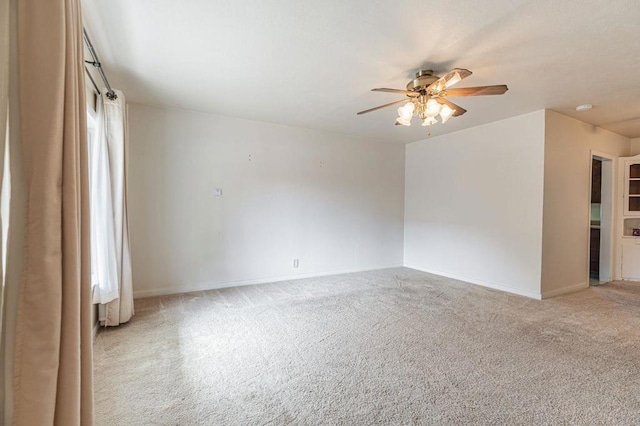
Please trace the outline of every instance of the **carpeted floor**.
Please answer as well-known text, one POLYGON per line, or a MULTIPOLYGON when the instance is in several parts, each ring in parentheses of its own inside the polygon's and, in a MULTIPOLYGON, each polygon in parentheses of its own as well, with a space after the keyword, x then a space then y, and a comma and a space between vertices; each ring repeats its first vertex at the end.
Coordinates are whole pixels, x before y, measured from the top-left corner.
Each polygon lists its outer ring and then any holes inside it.
POLYGON ((99 332, 95 346, 96 417, 99 425, 255 425, 481 424, 504 425, 535 424, 625 425, 640 424, 640 285, 615 283, 544 301, 536 301, 408 269, 401 268, 136 300, 136 317, 126 326, 99 332))

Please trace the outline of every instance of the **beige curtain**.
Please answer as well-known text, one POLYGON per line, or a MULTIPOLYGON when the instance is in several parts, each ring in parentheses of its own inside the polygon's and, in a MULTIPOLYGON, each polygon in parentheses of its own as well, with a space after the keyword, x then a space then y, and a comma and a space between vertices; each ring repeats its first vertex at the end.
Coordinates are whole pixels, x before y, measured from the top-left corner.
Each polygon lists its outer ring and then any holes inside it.
MULTIPOLYGON (((10 28, 10 0, 0 0, 0 186, 1 188, 4 164, 5 145, 8 134, 8 117, 9 95, 9 74, 10 46, 9 42, 10 28)), ((0 301, 0 330, 2 330, 2 315, 4 278, 4 265, 0 263, 0 301)), ((0 244, 0 259, 5 257, 0 244)), ((5 238, 4 232, 2 232, 0 242, 5 238)))
POLYGON ((10 183, 9 187, 3 185, 1 202, 6 202, 5 197, 9 197, 9 214, 5 216, 5 211, 0 207, 3 223, 3 232, 9 224, 7 237, 8 241, 3 300, 4 304, 3 308, 1 352, 2 362, 0 366, 2 373, 2 384, 3 416, 0 420, 0 424, 11 425, 13 416, 13 368, 16 314, 18 302, 18 291, 22 273, 22 256, 25 215, 25 185, 22 172, 22 163, 20 137, 17 44, 17 0, 10 0, 9 18, 9 124, 7 145, 9 156, 9 167, 5 167, 5 172, 10 172, 10 183))
POLYGON ((18 15, 18 32, 21 132, 26 204, 22 279, 19 294, 15 336, 13 424, 18 425, 61 425, 68 426, 93 424, 91 306, 90 299, 88 186, 82 26, 79 0, 19 0, 18 15))
MULTIPOLYGON (((8 134, 9 78, 10 42, 9 44, 10 28, 10 0, 0 0, 0 153, 0 178, 3 174, 5 146, 8 134)), ((0 369, 0 412, 0 423, 4 418, 3 413, 6 413, 6 403, 7 395, 5 391, 6 381, 5 377, 6 323, 4 319, 5 292, 4 273, 3 261, 0 265, 0 369)), ((4 191, 0 191, 0 206, 2 200, 8 195, 4 191)), ((0 210, 0 222, 6 220, 0 210)), ((0 241, 6 236, 0 231, 0 241)), ((5 253, 0 253, 3 258, 5 253)), ((1 181, 0 188, 2 188, 1 181)), ((2 226, 0 229, 4 230, 2 226)))
MULTIPOLYGON (((0 0, 0 146, 1 156, 4 157, 5 148, 8 132, 9 79, 9 75, 10 45, 9 41, 10 31, 10 0, 0 0)), ((4 309, 5 299, 4 270, 0 271, 2 279, 0 285, 0 394, 0 422, 4 421, 4 414, 7 411, 6 402, 8 396, 5 390, 7 383, 5 376, 6 325, 4 309)), ((0 194, 0 201, 8 195, 2 191, 0 194)), ((0 168, 4 167, 4 158, 0 162, 0 168)), ((0 212, 0 219, 4 220, 1 214, 0 212)), ((0 264, 0 269, 4 266, 0 264)))

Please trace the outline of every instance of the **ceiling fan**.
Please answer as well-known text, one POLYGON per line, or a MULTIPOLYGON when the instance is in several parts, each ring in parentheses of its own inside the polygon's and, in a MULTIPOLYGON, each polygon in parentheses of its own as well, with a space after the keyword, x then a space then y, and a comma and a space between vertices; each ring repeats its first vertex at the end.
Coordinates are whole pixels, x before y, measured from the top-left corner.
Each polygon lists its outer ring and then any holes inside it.
POLYGON ((450 87, 471 75, 473 73, 467 69, 455 68, 441 77, 434 75, 432 70, 421 70, 416 73, 416 78, 407 83, 406 90, 383 88, 375 88, 371 91, 404 94, 406 98, 356 113, 360 115, 401 103, 406 103, 398 109, 398 116, 395 125, 410 126, 412 117, 417 115, 422 121, 422 126, 429 126, 438 122, 436 116, 440 115, 443 124, 450 118, 463 115, 467 110, 445 98, 452 97, 496 95, 503 95, 509 88, 505 85, 483 86, 451 89, 450 87))

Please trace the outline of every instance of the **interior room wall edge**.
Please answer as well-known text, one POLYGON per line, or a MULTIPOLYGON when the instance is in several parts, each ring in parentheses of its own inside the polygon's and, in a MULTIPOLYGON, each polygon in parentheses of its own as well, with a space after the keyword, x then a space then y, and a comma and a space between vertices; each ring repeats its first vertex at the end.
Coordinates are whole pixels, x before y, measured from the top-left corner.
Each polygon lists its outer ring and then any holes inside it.
POLYGON ((513 287, 506 284, 487 281, 473 277, 438 270, 428 269, 414 265, 405 263, 404 267, 432 274, 457 280, 491 289, 539 300, 541 300, 551 296, 535 292, 533 292, 513 287))
POLYGON ((341 270, 299 274, 234 281, 207 282, 186 284, 175 286, 153 289, 134 291, 134 297, 135 299, 176 294, 188 293, 243 286, 273 283, 277 282, 336 275, 371 271, 394 268, 399 268, 405 266, 399 262, 398 264, 380 265, 360 268, 341 270))
MULTIPOLYGON (((631 139, 551 110, 545 110, 545 139, 542 272, 542 294, 547 295, 558 295, 588 287, 589 283, 588 258, 589 242, 590 176, 591 158, 593 151, 609 155, 615 158, 628 156, 631 149, 631 139)), ((613 217, 616 217, 618 207, 614 196, 613 217)), ((613 160, 613 176, 617 175, 617 161, 613 160)), ((614 195, 617 191, 617 183, 614 177, 614 195)), ((615 236, 616 224, 614 219, 613 230, 615 236)), ((613 279, 618 278, 613 270, 613 279)), ((614 246, 613 257, 617 257, 614 246)))

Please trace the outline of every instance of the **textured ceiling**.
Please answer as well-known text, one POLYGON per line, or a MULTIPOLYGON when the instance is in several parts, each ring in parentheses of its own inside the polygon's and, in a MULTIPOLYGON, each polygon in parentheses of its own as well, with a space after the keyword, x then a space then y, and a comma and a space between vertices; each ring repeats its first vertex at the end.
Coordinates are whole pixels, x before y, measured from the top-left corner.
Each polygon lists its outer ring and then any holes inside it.
POLYGON ((506 83, 511 89, 502 96, 451 99, 469 110, 465 115, 431 127, 433 136, 545 108, 549 108, 630 137, 640 137, 640 2, 636 0, 532 0, 405 0, 401 1, 341 0, 306 1, 296 0, 194 0, 183 2, 164 0, 83 0, 85 23, 113 86, 122 89, 130 102, 176 107, 281 124, 352 134, 388 141, 406 142, 424 139, 427 131, 415 123, 410 127, 394 126, 395 106, 358 117, 355 112, 401 98, 396 95, 370 92, 373 87, 403 88, 420 67, 443 73, 454 67, 469 68, 474 74, 455 87, 506 83), (575 106, 586 102, 595 105, 591 111, 576 113, 575 106))

